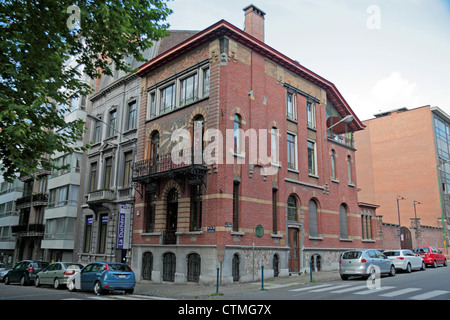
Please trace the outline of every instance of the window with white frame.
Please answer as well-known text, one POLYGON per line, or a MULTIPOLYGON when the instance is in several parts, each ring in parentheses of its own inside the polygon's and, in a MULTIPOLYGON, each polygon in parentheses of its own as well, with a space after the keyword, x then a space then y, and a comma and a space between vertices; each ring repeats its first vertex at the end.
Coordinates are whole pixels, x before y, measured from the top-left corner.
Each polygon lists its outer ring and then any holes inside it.
POLYGON ((125 129, 130 130, 136 128, 136 105, 137 105, 136 101, 133 101, 128 104, 128 111, 127 128, 125 129))
POLYGON ((307 104, 307 126, 310 128, 315 128, 315 104, 312 102, 308 101, 307 104))
POLYGON ((316 151, 316 143, 313 141, 308 140, 307 142, 308 156, 308 173, 311 175, 317 175, 317 170, 316 151))
POLYGON ((286 105, 287 111, 287 118, 290 119, 295 120, 296 118, 296 113, 295 98, 295 94, 289 91, 287 91, 286 105))
POLYGON ((109 116, 108 137, 112 137, 115 135, 116 127, 117 110, 112 110, 109 116))
POLYGON ((165 80, 159 86, 158 84, 149 89, 147 113, 149 119, 162 115, 175 109, 186 106, 209 96, 210 90, 210 70, 209 66, 204 64, 197 68, 192 68, 180 73, 177 77, 173 77, 165 80))
POLYGON ((287 133, 287 165, 288 169, 297 170, 297 148, 296 135, 295 135, 291 133, 287 133))

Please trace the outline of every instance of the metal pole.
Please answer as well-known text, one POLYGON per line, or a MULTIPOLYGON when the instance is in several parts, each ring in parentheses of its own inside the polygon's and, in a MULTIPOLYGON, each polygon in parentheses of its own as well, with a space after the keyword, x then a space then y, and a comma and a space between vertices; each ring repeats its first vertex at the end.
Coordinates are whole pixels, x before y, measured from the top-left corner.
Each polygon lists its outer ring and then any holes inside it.
POLYGON ((265 266, 261 265, 261 291, 264 291, 264 267, 265 266))
POLYGON ((216 290, 216 294, 218 294, 219 290, 219 269, 221 268, 217 267, 217 275, 216 290))
POLYGON ((313 281, 312 274, 312 260, 309 261, 310 267, 310 283, 314 282, 313 281))
POLYGON ((400 217, 399 204, 399 200, 403 200, 404 198, 404 197, 397 195, 397 199, 396 197, 397 203, 398 214, 399 228, 399 233, 400 247, 399 247, 401 250, 401 245, 402 241, 401 236, 401 226, 400 217))

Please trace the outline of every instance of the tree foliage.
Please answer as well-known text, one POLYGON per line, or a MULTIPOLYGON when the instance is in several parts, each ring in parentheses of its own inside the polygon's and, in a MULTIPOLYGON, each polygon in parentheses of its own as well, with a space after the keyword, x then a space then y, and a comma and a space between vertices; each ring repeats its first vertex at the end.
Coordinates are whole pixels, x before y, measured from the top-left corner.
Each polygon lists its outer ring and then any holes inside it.
POLYGON ((59 169, 56 164, 47 159, 56 152, 70 153, 75 150, 74 143, 81 138, 85 128, 81 119, 66 124, 64 116, 70 98, 89 95, 91 89, 89 84, 81 80, 79 70, 74 67, 68 67, 66 62, 71 58, 84 67, 84 72, 93 80, 102 73, 112 75, 111 65, 120 70, 131 71, 122 57, 130 55, 143 62, 141 52, 150 47, 153 42, 165 36, 169 25, 163 21, 172 13, 165 0, 100 0, 90 1, 44 0, 40 1, 24 0, 2 0, 0 5, 0 161, 3 167, 3 175, 6 180, 10 180, 17 174, 30 175, 41 169, 59 169))

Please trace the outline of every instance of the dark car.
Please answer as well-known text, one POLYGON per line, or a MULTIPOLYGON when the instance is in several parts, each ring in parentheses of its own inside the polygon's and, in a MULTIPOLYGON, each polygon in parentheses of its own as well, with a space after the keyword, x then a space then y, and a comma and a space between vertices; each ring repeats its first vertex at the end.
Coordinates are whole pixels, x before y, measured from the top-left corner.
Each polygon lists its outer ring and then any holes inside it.
POLYGON ((40 261, 28 260, 24 260, 16 264, 13 269, 8 272, 5 276, 5 284, 7 285, 11 283, 19 283, 22 285, 28 285, 34 281, 37 273, 49 265, 49 262, 40 261))

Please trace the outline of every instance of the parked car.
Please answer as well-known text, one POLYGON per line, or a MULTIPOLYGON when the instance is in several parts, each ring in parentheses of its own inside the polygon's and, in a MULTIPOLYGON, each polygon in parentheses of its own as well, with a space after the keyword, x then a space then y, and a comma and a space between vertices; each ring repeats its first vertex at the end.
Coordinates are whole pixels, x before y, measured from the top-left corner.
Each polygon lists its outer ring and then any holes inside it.
POLYGON ((19 283, 22 285, 27 285, 34 281, 37 273, 49 265, 48 262, 41 261, 27 260, 23 260, 14 266, 5 276, 5 284, 8 285, 11 283, 19 283))
POLYGON ((106 262, 108 263, 100 262, 95 262, 87 265, 79 272, 70 277, 67 285, 70 291, 80 290, 85 291, 93 291, 98 295, 99 295, 105 292, 116 290, 123 290, 127 293, 133 293, 136 282, 135 281, 135 274, 129 266, 123 263, 106 262))
POLYGON ((426 265, 430 265, 436 268, 438 264, 440 265, 447 266, 447 261, 445 255, 439 250, 435 247, 431 246, 420 246, 422 247, 418 247, 414 248, 414 250, 415 254, 421 257, 422 257, 426 264, 426 265))
POLYGON ((425 262, 420 256, 416 256, 414 252, 410 250, 403 249, 401 250, 387 250, 382 253, 389 258, 394 264, 396 269, 400 269, 409 273, 413 270, 425 270, 426 266, 425 262))
POLYGON ((4 276, 8 273, 10 269, 8 269, 4 263, 0 263, 0 282, 3 282, 4 280, 4 276))
POLYGON ((37 274, 34 282, 36 287, 38 287, 41 285, 52 285, 56 289, 60 288, 62 284, 65 286, 69 277, 80 271, 83 267, 83 265, 77 263, 69 262, 56 262, 49 265, 44 269, 37 274))
POLYGON ((378 271, 382 274, 388 274, 395 277, 396 271, 394 263, 379 251, 372 249, 366 249, 364 250, 356 250, 344 252, 341 256, 339 262, 339 268, 341 279, 346 281, 351 276, 356 276, 369 277, 373 275, 378 271))

